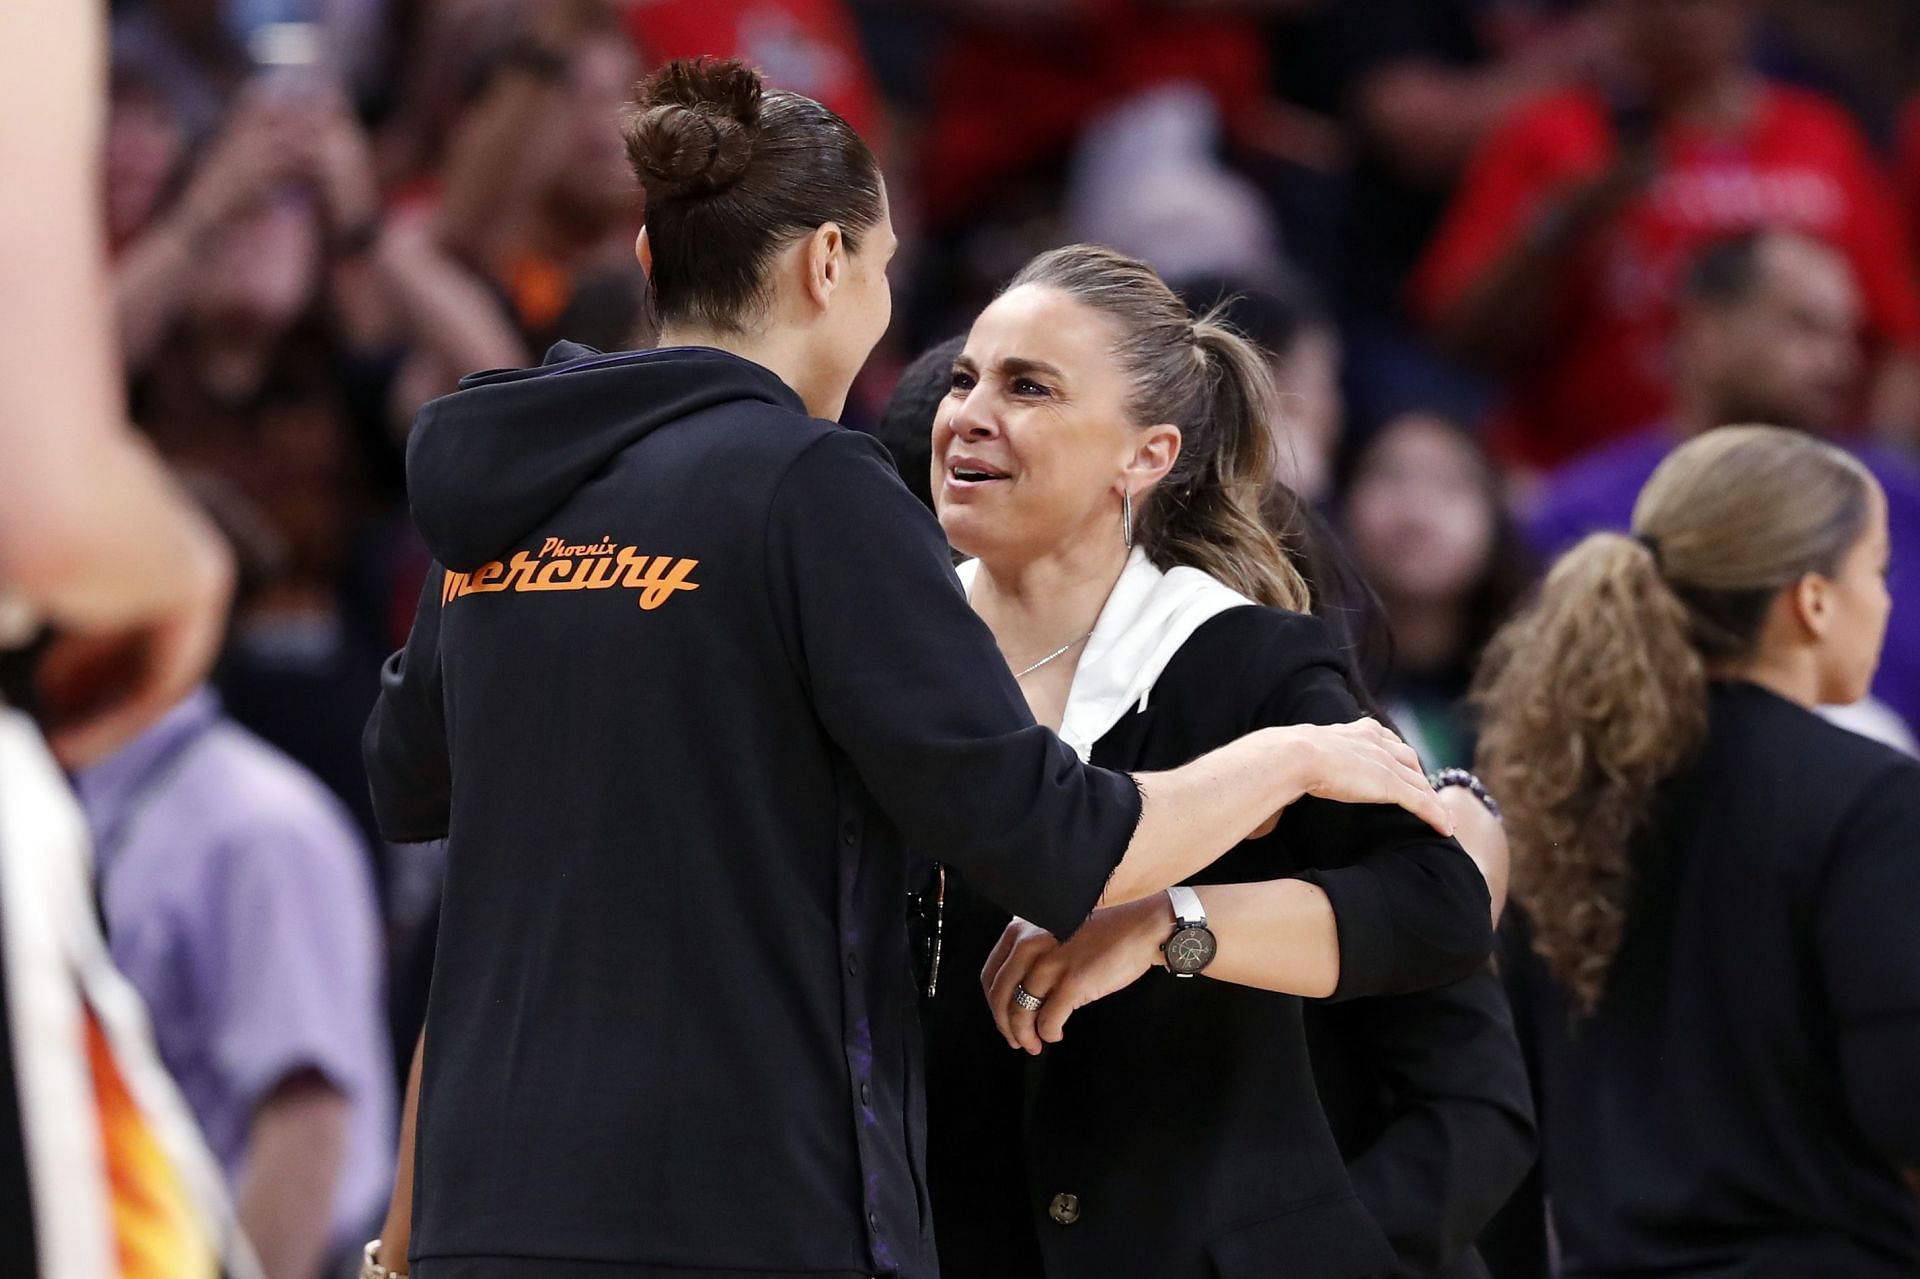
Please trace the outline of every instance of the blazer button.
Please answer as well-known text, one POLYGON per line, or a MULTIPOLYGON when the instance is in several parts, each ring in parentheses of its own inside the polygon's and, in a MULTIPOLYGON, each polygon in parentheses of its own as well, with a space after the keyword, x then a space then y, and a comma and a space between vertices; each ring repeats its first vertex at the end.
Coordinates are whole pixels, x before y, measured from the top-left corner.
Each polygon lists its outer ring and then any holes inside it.
POLYGON ((1062 1226, 1069 1226, 1076 1223, 1080 1216, 1080 1201, 1077 1195, 1063 1192, 1054 1196, 1049 1206, 1049 1214, 1053 1221, 1062 1226))

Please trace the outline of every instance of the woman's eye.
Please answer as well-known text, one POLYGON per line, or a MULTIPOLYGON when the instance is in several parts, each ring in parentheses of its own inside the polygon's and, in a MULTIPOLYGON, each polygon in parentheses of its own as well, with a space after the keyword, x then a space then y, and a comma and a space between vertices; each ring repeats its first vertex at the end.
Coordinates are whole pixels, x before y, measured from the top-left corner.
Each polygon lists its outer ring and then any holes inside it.
POLYGON ((1017 395, 1038 397, 1049 394, 1048 388, 1030 379, 1019 378, 1012 381, 1012 388, 1017 395))
POLYGON ((971 390, 974 385, 974 379, 970 374, 956 370, 950 377, 950 392, 962 392, 971 390))

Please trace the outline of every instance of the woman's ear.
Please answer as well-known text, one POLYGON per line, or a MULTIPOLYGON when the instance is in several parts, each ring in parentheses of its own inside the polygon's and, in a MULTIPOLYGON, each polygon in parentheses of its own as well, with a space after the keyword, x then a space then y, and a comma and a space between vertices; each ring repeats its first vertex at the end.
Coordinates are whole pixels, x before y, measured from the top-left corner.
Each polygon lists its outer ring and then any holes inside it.
POLYGON ((1819 573, 1805 574, 1788 588, 1791 599, 1791 611, 1805 635, 1816 643, 1827 637, 1833 618, 1832 583, 1819 573))
POLYGON ((820 226, 808 239, 804 256, 807 294, 818 308, 826 309, 832 295, 844 279, 847 268, 845 239, 837 223, 829 222, 820 226))
POLYGON ((635 247, 637 260, 643 272, 650 277, 652 273, 653 263, 653 254, 647 228, 643 225, 637 236, 635 247))
POLYGON ((1127 484, 1137 499, 1160 482, 1174 465, 1180 455, 1183 439, 1180 428, 1171 424, 1159 424, 1136 434, 1132 455, 1124 467, 1127 484))

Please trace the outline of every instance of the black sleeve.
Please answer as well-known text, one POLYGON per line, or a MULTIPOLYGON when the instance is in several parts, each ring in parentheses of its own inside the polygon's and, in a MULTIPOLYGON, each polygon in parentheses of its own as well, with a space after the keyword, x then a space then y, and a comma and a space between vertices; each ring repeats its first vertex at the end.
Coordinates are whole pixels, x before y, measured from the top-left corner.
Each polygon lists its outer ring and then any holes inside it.
POLYGON ((973 886, 997 904, 1064 937, 1086 919, 1125 851, 1140 817, 1141 798, 1131 777, 1086 765, 1052 733, 1036 725, 990 633, 963 597, 938 525, 901 482, 878 442, 850 430, 834 432, 811 445, 789 469, 771 505, 766 555, 776 618, 825 730, 851 760, 866 787, 916 850, 959 868, 973 886))
MULTIPOLYGON (((1546 1142, 1547 1111, 1542 1093, 1542 1037, 1545 1026, 1563 1027, 1567 1022, 1537 955, 1531 951, 1531 931, 1522 906, 1509 902, 1496 936, 1495 963, 1510 1009, 1521 1050, 1540 1146, 1546 1142), (1556 1001, 1556 1011, 1545 1011, 1545 1001, 1556 1001)), ((1476 1248, 1493 1279, 1536 1279, 1552 1273, 1543 1166, 1536 1160, 1512 1197, 1480 1234, 1476 1248)))
POLYGON ((1920 935, 1913 923, 1920 915, 1920 767, 1903 761, 1862 788, 1861 797, 1840 829, 1821 886, 1816 925, 1816 947, 1837 1028, 1844 1085, 1856 1124, 1889 1158, 1904 1166, 1920 1168, 1920 1092, 1911 1083, 1920 1070, 1920 935))
POLYGON ((1490 966, 1452 985, 1408 995, 1355 1000, 1311 1010, 1344 1045, 1347 1055, 1365 1058, 1391 1097, 1391 1112, 1379 1134, 1349 1158, 1349 1174, 1356 1193, 1407 1266, 1423 1274, 1451 1264, 1467 1251, 1524 1179, 1535 1154, 1535 1127, 1527 1074, 1505 994, 1490 966))
POLYGON ((406 646, 388 659, 381 670, 381 691, 363 734, 362 752, 368 776, 375 817, 382 835, 393 843, 416 843, 446 838, 450 812, 451 774, 438 642, 445 572, 437 563, 430 568, 406 646))
MULTIPOLYGON (((1303 799, 1284 815, 1280 831, 1290 847, 1305 849, 1303 878, 1326 891, 1335 912, 1340 952, 1340 974, 1334 1000, 1424 990, 1463 979, 1485 964, 1492 946, 1491 899, 1483 876, 1461 847, 1400 807, 1303 799)), ((1324 627, 1313 618, 1293 617, 1291 625, 1275 633, 1255 660, 1285 675, 1274 683, 1260 711, 1261 724, 1339 724, 1362 716, 1324 627)))

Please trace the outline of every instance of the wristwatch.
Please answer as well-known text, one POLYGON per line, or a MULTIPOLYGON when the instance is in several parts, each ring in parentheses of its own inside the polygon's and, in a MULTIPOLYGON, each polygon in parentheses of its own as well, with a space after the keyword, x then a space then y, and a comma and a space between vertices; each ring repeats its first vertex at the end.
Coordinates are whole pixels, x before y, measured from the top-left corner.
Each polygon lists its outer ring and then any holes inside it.
POLYGON ((1211 963, 1217 953, 1217 942, 1214 934, 1208 927, 1206 914, 1198 894, 1190 887, 1176 886, 1166 890, 1174 914, 1175 930, 1161 948, 1169 970, 1177 977, 1190 978, 1198 975, 1211 963))

